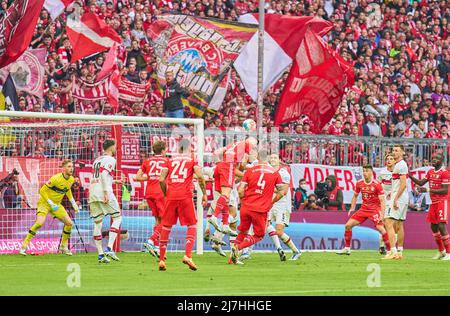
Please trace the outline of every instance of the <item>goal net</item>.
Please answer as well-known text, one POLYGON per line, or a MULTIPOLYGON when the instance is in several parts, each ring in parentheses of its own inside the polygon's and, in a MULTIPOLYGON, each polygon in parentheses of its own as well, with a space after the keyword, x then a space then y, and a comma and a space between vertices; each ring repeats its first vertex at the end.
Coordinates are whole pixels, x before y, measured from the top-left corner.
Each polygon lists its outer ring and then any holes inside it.
MULTIPOLYGON (((204 137, 203 119, 184 119, 63 114, 0 111, 0 254, 17 253, 22 242, 35 219, 36 207, 39 197, 39 189, 53 175, 61 171, 61 160, 69 158, 74 162, 74 171, 75 183, 71 190, 81 210, 76 216, 66 197, 63 201, 63 205, 74 220, 70 244, 71 250, 77 252, 96 251, 92 236, 93 222, 89 215, 88 202, 88 192, 93 160, 101 154, 103 141, 109 138, 116 139, 117 149, 116 158, 117 162, 116 179, 126 178, 126 182, 124 186, 115 185, 115 193, 121 205, 123 218, 121 228, 121 237, 117 242, 116 248, 125 251, 143 251, 142 245, 152 233, 155 223, 154 219, 144 197, 146 183, 136 181, 135 176, 144 159, 152 154, 152 144, 159 139, 166 142, 169 156, 176 152, 180 139, 190 139, 192 148, 199 165, 203 167, 204 137)), ((63 225, 58 220, 48 216, 45 224, 39 231, 28 247, 28 252, 38 254, 57 251, 63 225)), ((194 199, 197 205, 198 221, 196 248, 198 254, 203 253, 203 221, 204 213, 201 204, 201 191, 196 189, 197 194, 194 199)), ((168 251, 176 251, 184 249, 185 239, 185 228, 175 225, 168 246, 168 251)), ((103 227, 104 242, 106 243, 111 219, 105 216, 103 227)))

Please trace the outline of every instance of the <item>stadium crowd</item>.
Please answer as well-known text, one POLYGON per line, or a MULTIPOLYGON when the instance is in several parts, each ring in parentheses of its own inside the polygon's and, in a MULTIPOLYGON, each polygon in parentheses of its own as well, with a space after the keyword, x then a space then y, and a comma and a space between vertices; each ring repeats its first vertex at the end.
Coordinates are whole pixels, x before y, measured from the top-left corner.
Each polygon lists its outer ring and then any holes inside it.
MULTIPOLYGON (((327 42, 354 66, 355 84, 345 95, 332 121, 320 133, 336 136, 363 136, 448 139, 450 118, 449 73, 450 66, 449 33, 450 7, 445 0, 439 1, 396 0, 392 1, 323 1, 275 1, 266 1, 266 12, 272 13, 315 16, 331 21, 335 27, 326 37, 327 42)), ((257 0, 119 0, 114 2, 106 0, 84 0, 84 10, 94 12, 112 26, 123 39, 122 49, 119 57, 123 60, 122 75, 131 81, 138 83, 152 82, 152 90, 143 104, 129 104, 120 102, 117 113, 123 115, 150 116, 164 116, 163 99, 157 88, 155 79, 156 61, 146 34, 150 24, 161 12, 170 11, 237 21, 238 16, 250 12, 257 12, 257 0)), ((45 96, 42 100, 21 91, 19 106, 22 111, 36 111, 114 115, 116 111, 106 102, 91 103, 74 99, 70 89, 73 77, 79 77, 92 82, 101 68, 105 58, 102 54, 71 64, 71 46, 65 32, 65 15, 60 16, 56 21, 52 21, 48 12, 43 9, 31 44, 31 48, 47 48, 48 54, 45 69, 45 96)), ((207 128, 240 130, 244 120, 250 118, 256 120, 256 105, 246 92, 238 75, 233 69, 229 91, 218 114, 207 113, 205 119, 207 128)), ((274 112, 279 101, 287 73, 271 89, 264 98, 263 125, 269 130, 274 128, 274 112)), ((311 134, 311 123, 306 117, 279 128, 281 133, 311 134)), ((5 11, 12 0, 0 0, 0 14, 5 11)), ((287 145, 281 153, 285 162, 290 162, 289 149, 287 145)), ((358 155, 356 163, 361 163, 366 156, 355 150, 358 155)), ((184 112, 184 117, 194 117, 187 106, 184 112)), ((333 164, 333 157, 329 157, 328 164, 333 164)), ((8 154, 15 155, 12 147, 8 154)))

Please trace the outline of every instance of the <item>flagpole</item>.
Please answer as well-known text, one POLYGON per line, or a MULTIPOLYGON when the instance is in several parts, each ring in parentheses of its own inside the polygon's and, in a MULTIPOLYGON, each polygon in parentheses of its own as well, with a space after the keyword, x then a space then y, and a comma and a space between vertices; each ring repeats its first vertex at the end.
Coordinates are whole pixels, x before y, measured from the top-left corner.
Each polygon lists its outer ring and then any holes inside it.
POLYGON ((258 41, 258 83, 257 106, 258 111, 257 116, 257 127, 259 144, 263 143, 262 142, 263 128, 262 120, 263 122, 263 72, 264 50, 264 34, 265 26, 264 28, 265 16, 265 0, 259 0, 259 18, 258 41))

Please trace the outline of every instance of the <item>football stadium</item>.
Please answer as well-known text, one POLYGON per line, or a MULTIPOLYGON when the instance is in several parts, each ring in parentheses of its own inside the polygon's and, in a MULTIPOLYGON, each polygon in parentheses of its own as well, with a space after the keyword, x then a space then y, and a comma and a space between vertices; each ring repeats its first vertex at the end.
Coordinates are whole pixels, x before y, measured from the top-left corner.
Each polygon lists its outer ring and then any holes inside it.
MULTIPOLYGON (((177 310, 210 312, 219 306, 193 305, 184 297, 349 296, 450 296, 450 239, 448 229, 450 194, 450 65, 450 9, 446 0, 314 0, 0 0, 0 296, 160 296, 183 297, 177 310)), ((271 310, 269 299, 250 306, 225 301, 221 311, 271 310)))

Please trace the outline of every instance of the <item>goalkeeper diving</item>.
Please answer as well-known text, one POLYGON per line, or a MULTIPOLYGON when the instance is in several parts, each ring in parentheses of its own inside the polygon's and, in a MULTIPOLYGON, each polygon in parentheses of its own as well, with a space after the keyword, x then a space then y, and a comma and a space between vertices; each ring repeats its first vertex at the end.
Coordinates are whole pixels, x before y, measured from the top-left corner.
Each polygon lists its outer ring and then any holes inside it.
POLYGON ((26 256, 26 248, 39 229, 44 225, 46 218, 49 213, 55 218, 59 220, 64 224, 59 251, 64 254, 71 256, 72 254, 68 247, 68 242, 72 229, 72 221, 67 212, 60 202, 66 194, 76 214, 79 210, 79 207, 73 197, 71 189, 74 182, 73 172, 74 170, 74 166, 71 160, 64 160, 62 164, 63 171, 52 176, 49 181, 44 184, 39 191, 40 195, 37 205, 36 221, 31 227, 19 251, 19 254, 26 256))

